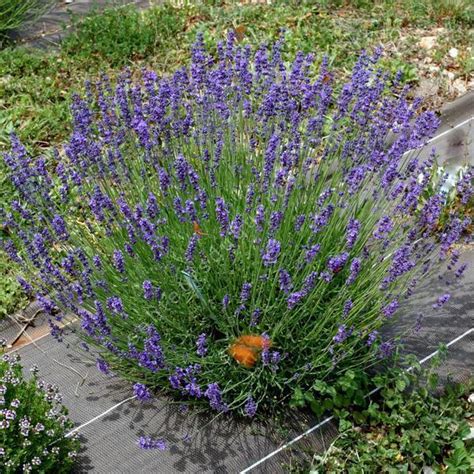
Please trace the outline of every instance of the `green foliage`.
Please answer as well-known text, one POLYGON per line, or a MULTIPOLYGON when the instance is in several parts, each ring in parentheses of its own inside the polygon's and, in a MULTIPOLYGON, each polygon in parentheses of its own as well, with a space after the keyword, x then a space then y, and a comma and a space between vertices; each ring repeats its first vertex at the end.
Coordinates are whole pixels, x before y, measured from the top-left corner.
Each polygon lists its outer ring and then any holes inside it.
POLYGON ((0 457, 0 470, 6 474, 20 472, 64 473, 71 472, 79 445, 78 441, 72 437, 65 437, 66 433, 73 427, 73 423, 67 419, 67 411, 61 404, 61 397, 56 386, 44 383, 37 378, 36 370, 32 370, 33 375, 28 380, 24 378, 18 355, 4 355, 0 362, 0 377, 2 381, 0 387, 3 412, 0 421, 0 445, 3 453, 0 457))
POLYGON ((77 20, 78 31, 68 36, 62 44, 62 54, 73 57, 78 61, 95 61, 99 64, 105 63, 114 68, 123 67, 131 62, 147 58, 158 52, 162 53, 170 46, 169 42, 183 30, 186 15, 179 15, 177 10, 167 5, 156 8, 152 8, 146 12, 139 11, 133 4, 120 8, 106 10, 102 13, 91 14, 83 20, 77 20))
POLYGON ((0 273, 2 282, 0 286, 0 318, 2 318, 9 314, 11 314, 25 303, 26 299, 16 279, 19 270, 17 266, 9 260, 7 258, 3 253, 0 253, 0 273))
POLYGON ((384 387, 366 406, 338 412, 340 434, 324 455, 315 456, 311 473, 332 472, 362 473, 367 472, 420 472, 422 467, 427 465, 438 471, 453 473, 463 473, 472 472, 474 451, 463 439, 470 432, 467 420, 473 415, 473 409, 467 398, 474 387, 472 382, 465 386, 449 383, 442 394, 437 394, 436 389, 438 380, 434 372, 416 369, 412 372, 389 371, 376 379, 376 386, 384 387), (385 381, 383 385, 379 385, 382 381, 381 376, 385 381))
POLYGON ((370 385, 370 376, 365 370, 348 370, 330 384, 321 380, 316 380, 311 388, 305 391, 298 387, 295 390, 290 403, 293 408, 299 407, 300 408, 307 406, 318 416, 322 415, 326 412, 337 412, 351 406, 362 407, 366 405, 365 395, 368 393, 370 385))
POLYGON ((37 18, 47 10, 54 1, 55 0, 0 0, 0 47, 7 38, 8 33, 16 29, 37 18))

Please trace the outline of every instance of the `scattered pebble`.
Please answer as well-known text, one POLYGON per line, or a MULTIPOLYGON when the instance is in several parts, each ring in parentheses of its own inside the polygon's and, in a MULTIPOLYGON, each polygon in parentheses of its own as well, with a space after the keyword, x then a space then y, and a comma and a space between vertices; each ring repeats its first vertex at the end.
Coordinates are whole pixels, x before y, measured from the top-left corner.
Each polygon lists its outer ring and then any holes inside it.
POLYGON ((452 86, 456 92, 460 94, 461 95, 465 94, 467 92, 467 88, 465 83, 462 79, 458 78, 459 79, 454 80, 452 86))
POLYGON ((452 71, 443 70, 442 73, 443 75, 447 76, 448 79, 452 81, 453 79, 454 81, 455 75, 452 71))
POLYGON ((459 54, 459 50, 458 49, 453 47, 453 48, 450 49, 448 53, 451 58, 457 58, 459 54))
POLYGON ((433 48, 435 46, 436 42, 436 36, 425 36, 424 38, 423 36, 419 42, 419 46, 424 49, 429 50, 433 48))

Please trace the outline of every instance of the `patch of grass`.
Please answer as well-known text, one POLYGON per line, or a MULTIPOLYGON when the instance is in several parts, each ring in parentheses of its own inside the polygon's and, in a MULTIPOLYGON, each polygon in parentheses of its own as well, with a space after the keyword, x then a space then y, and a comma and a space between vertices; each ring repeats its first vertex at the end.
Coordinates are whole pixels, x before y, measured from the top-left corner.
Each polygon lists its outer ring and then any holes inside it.
POLYGON ((102 13, 94 13, 78 23, 78 31, 66 38, 62 45, 62 54, 67 57, 73 57, 75 61, 92 66, 101 67, 105 64, 109 68, 120 68, 130 64, 158 54, 161 56, 168 48, 176 53, 176 44, 170 45, 171 41, 184 30, 187 13, 186 8, 181 11, 165 4, 165 6, 151 8, 146 11, 140 11, 132 6, 106 10, 102 13))

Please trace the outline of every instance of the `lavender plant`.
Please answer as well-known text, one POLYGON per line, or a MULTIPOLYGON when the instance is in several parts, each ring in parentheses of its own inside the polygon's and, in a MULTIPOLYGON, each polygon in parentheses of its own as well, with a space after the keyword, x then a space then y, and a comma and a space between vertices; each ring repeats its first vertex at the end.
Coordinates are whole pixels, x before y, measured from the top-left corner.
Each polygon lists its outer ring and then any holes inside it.
POLYGON ((71 472, 78 449, 78 440, 65 437, 66 432, 74 425, 67 417, 67 411, 61 404, 61 396, 57 386, 45 383, 37 378, 37 368, 32 368, 32 377, 27 381, 23 376, 19 356, 15 355, 4 354, 0 362, 0 403, 2 407, 0 411, 0 467, 3 473, 30 472, 71 472))
MULTIPOLYGON (((140 387, 140 394, 159 389, 222 411, 234 410, 252 417, 262 405, 272 405, 290 396, 295 386, 310 388, 316 380, 328 382, 349 369, 367 368, 391 354, 394 341, 381 339, 380 332, 421 280, 449 260, 461 277, 454 248, 470 221, 452 212, 440 231, 437 225, 445 204, 442 178, 427 200, 422 196, 431 183, 435 156, 420 161, 417 153, 439 125, 434 112, 422 111, 421 100, 408 101, 408 90, 378 69, 379 50, 372 56, 362 52, 349 81, 336 89, 326 59, 315 78, 310 72, 314 56, 299 53, 290 65, 282 59, 283 40, 254 52, 248 47, 237 46, 231 34, 225 44, 218 44, 216 58, 207 53, 200 36, 194 45, 191 65, 166 78, 151 71, 144 71, 139 82, 126 71, 114 87, 105 76, 73 101, 74 134, 62 150, 56 151, 56 169, 49 171, 44 158, 32 159, 15 136, 5 160, 21 197, 3 217, 11 236, 2 243, 9 256, 23 265, 30 278, 19 282, 49 311, 54 334, 60 332, 61 319, 71 314, 78 318, 85 338, 100 350, 99 369, 116 371, 140 387)), ((464 180, 455 187, 461 199, 473 192, 470 181, 464 180)), ((443 305, 450 296, 443 295, 435 305, 443 305)))

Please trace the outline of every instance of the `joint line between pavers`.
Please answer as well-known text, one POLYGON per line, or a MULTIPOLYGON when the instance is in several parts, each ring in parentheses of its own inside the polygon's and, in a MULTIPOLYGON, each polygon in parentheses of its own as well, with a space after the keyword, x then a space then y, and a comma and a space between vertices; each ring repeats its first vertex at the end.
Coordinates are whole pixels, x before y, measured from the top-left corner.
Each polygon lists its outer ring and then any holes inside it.
MULTIPOLYGON (((316 425, 310 428, 306 431, 266 456, 240 472, 240 474, 244 474, 249 472, 253 469, 287 448, 314 431, 320 428, 334 419, 334 415, 333 414, 316 425)), ((474 331, 474 327, 468 330, 445 345, 449 347, 462 339, 474 331)), ((439 353, 439 349, 420 360, 419 363, 422 364, 433 358, 439 353)), ((382 387, 377 387, 367 394, 366 397, 372 396, 379 391, 382 387)), ((407 369, 408 373, 415 368, 412 366, 407 369)))

